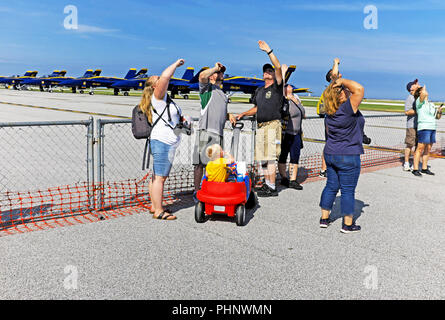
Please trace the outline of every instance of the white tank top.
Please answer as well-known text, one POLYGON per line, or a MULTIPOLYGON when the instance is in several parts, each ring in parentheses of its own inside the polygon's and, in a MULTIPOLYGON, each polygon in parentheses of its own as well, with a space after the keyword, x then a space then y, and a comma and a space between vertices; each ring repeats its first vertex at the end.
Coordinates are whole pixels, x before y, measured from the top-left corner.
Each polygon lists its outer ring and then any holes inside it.
MULTIPOLYGON (((170 109, 171 121, 169 123, 168 117, 168 112, 166 109, 162 117, 154 127, 151 134, 151 140, 157 140, 169 145, 174 145, 179 143, 180 139, 180 135, 176 135, 172 129, 179 123, 181 110, 174 102, 171 102, 170 109), (170 126, 167 124, 168 122, 170 126)), ((162 100, 157 100, 153 94, 151 101, 153 108, 158 113, 152 112, 153 115, 152 120, 154 124, 164 110, 166 106, 167 92, 162 100)))

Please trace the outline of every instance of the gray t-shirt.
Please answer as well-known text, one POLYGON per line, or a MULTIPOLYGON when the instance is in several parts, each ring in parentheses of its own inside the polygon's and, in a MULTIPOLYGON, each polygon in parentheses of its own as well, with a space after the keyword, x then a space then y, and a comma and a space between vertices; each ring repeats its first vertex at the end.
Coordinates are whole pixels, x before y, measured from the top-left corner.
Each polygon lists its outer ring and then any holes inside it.
POLYGON ((223 132, 225 124, 227 117, 227 110, 228 98, 225 94, 221 89, 221 88, 211 83, 203 83, 199 82, 199 92, 201 104, 201 113, 199 123, 199 130, 204 130, 223 136, 223 132))
POLYGON ((302 104, 300 103, 299 102, 298 107, 294 102, 290 100, 289 103, 289 120, 286 129, 286 133, 294 135, 296 135, 300 133, 302 128, 301 129, 302 118, 304 118, 305 114, 305 110, 302 104))
MULTIPOLYGON (((405 102, 405 111, 408 111, 412 109, 416 110, 415 107, 415 100, 414 96, 410 94, 407 98, 405 102)), ((407 117, 407 122, 406 127, 409 128, 417 128, 417 112, 416 115, 408 116, 407 117)))

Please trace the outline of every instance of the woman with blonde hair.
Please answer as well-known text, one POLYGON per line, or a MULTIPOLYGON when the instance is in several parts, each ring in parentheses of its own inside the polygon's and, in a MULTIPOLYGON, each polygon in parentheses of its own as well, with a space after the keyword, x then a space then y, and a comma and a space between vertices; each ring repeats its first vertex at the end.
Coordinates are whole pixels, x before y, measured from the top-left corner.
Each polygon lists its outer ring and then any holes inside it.
POLYGON ((149 185, 149 192, 152 204, 151 213, 153 213, 153 218, 163 220, 175 220, 177 217, 171 214, 170 210, 165 210, 162 205, 164 186, 165 182, 169 175, 173 162, 177 146, 179 145, 180 139, 180 135, 175 132, 174 129, 181 119, 181 110, 170 98, 167 93, 169 82, 178 67, 184 65, 184 59, 179 59, 163 71, 161 76, 151 76, 146 82, 143 94, 139 105, 141 110, 147 115, 149 122, 156 123, 152 130, 150 138, 150 151, 153 158, 153 177, 149 185))
POLYGON ((343 217, 341 233, 348 233, 360 231, 361 227, 355 224, 354 219, 355 191, 359 178, 361 167, 360 155, 364 153, 363 144, 363 132, 365 121, 363 116, 359 110, 359 108, 364 96, 364 88, 357 82, 341 78, 334 78, 323 94, 326 113, 325 122, 328 138, 325 147, 324 152, 327 168, 327 182, 321 196, 320 204, 322 215, 320 222, 320 228, 327 228, 332 221, 329 217, 338 191, 341 190, 341 210, 343 217))

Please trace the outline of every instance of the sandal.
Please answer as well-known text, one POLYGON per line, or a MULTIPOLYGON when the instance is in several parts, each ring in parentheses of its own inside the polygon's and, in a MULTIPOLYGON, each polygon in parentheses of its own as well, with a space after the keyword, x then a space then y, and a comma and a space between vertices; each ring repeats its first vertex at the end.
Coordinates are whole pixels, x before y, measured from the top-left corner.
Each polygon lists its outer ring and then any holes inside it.
POLYGON ((177 217, 165 211, 161 213, 156 217, 157 216, 153 215, 153 219, 164 220, 176 220, 177 218, 177 217), (170 217, 174 217, 173 219, 169 219, 170 217))
MULTIPOLYGON (((169 213, 170 214, 174 212, 170 209, 168 208, 167 208, 163 210, 165 211, 163 212, 169 213)), ((153 215, 154 213, 155 212, 149 211, 149 213, 153 215)))

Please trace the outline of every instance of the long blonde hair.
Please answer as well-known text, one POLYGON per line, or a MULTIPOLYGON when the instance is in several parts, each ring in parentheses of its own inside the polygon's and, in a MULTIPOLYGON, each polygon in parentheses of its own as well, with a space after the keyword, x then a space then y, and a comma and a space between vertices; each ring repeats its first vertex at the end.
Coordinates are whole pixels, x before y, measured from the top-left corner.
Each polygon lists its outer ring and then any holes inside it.
POLYGON ((338 87, 334 87, 335 81, 332 81, 330 84, 323 93, 323 104, 325 111, 328 115, 332 115, 336 113, 339 108, 340 104, 340 94, 339 89, 338 87))
POLYGON ((139 106, 142 112, 146 115, 149 122, 152 123, 152 110, 151 101, 154 91, 153 85, 156 81, 158 77, 152 76, 146 80, 145 85, 139 106))

